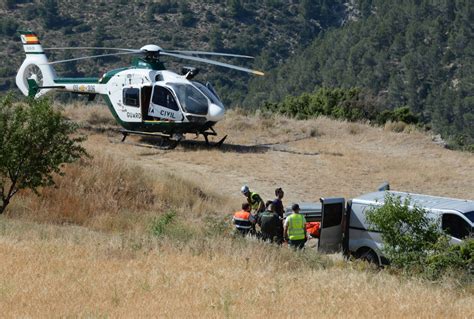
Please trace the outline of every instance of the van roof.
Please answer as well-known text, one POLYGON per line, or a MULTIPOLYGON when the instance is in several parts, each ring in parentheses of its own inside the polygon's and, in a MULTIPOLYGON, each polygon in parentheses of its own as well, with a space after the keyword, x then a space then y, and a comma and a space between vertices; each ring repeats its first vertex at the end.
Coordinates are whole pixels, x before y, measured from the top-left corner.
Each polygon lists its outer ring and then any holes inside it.
POLYGON ((474 201, 470 200, 458 199, 428 195, 393 191, 377 191, 379 192, 368 193, 352 199, 352 203, 364 203, 368 204, 376 202, 383 204, 384 200, 386 194, 391 194, 392 196, 399 197, 403 203, 408 197, 410 200, 410 204, 418 206, 424 209, 445 210, 455 210, 462 213, 466 213, 474 211, 474 201))
MULTIPOLYGON (((321 203, 319 202, 300 202, 302 203, 298 203, 300 207, 300 211, 303 212, 309 211, 320 212, 322 207, 321 203)), ((291 205, 290 205, 285 208, 286 213, 287 212, 291 212, 292 211, 291 207, 293 206, 291 205)))

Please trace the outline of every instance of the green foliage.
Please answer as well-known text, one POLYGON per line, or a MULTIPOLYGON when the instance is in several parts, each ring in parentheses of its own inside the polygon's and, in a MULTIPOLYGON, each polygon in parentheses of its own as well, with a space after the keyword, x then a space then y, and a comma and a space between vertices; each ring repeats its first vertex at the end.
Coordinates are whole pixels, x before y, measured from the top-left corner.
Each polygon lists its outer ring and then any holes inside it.
POLYGON ((378 231, 382 232, 382 238, 384 242, 384 253, 395 267, 410 269, 422 266, 429 253, 444 236, 437 224, 437 221, 430 219, 423 209, 416 207, 410 208, 410 200, 406 199, 402 204, 400 198, 387 195, 383 206, 371 210, 367 215, 367 220, 371 226, 378 231))
MULTIPOLYGON (((437 1, 405 1, 359 0, 354 3, 355 10, 348 10, 351 18, 347 17, 344 26, 323 32, 304 50, 270 72, 268 77, 251 80, 249 93, 244 101, 246 105, 260 105, 266 102, 281 102, 287 95, 297 95, 312 91, 316 87, 359 87, 374 95, 381 105, 386 106, 389 120, 428 124, 454 146, 469 149, 474 143, 473 72, 474 62, 473 55, 474 49, 472 27, 473 6, 469 0, 437 1)), ((323 5, 323 1, 300 1, 300 14, 308 18, 316 16, 323 5)))
POLYGON ((151 229, 152 234, 156 236, 162 236, 165 232, 166 228, 170 227, 171 224, 175 221, 176 217, 176 213, 174 211, 170 211, 160 216, 155 218, 152 222, 151 229))
POLYGON ((196 237, 196 231, 192 229, 186 224, 181 223, 175 211, 171 210, 153 219, 150 228, 151 234, 157 237, 165 237, 182 242, 186 242, 196 237))
POLYGON ((48 100, 44 99, 35 100, 31 99, 14 104, 12 95, 8 95, 0 99, 0 152, 0 214, 4 212, 12 197, 21 189, 30 189, 36 192, 39 187, 54 185, 54 175, 62 175, 61 170, 62 164, 74 162, 82 156, 87 155, 85 150, 80 144, 85 138, 80 136, 70 137, 76 133, 76 126, 64 118, 59 112, 54 110, 48 100))
POLYGON ((11 36, 15 35, 19 25, 17 21, 11 18, 7 17, 4 17, 0 22, 0 34, 6 36, 11 36))
POLYGON ((350 121, 354 121, 369 120, 379 124, 383 124, 388 121, 401 122, 409 124, 414 124, 418 122, 418 117, 411 113, 408 107, 397 108, 393 111, 389 110, 380 111, 381 108, 368 93, 359 88, 344 89, 342 88, 320 88, 311 94, 305 93, 296 97, 292 96, 288 96, 280 103, 274 103, 266 102, 263 107, 263 111, 275 112, 289 116, 304 119, 323 115, 350 121))
POLYGON ((3 3, 3 7, 6 9, 14 9, 16 5, 17 0, 4 0, 3 3))
POLYGON ((428 278, 439 278, 448 272, 461 277, 458 278, 472 282, 474 271, 474 239, 469 239, 458 245, 449 246, 447 247, 441 243, 442 247, 437 247, 433 254, 428 257, 427 260, 424 271, 428 278))
POLYGON ((453 273, 469 276, 473 268, 474 244, 473 240, 467 240, 463 244, 455 246, 449 246, 449 238, 439 227, 440 221, 429 216, 426 211, 416 206, 410 208, 410 199, 408 198, 403 202, 397 197, 387 194, 383 205, 367 212, 367 220, 372 229, 380 231, 384 243, 383 250, 385 256, 389 259, 392 266, 411 274, 419 274, 433 280, 437 279, 444 275, 449 275, 453 273))
POLYGON ((42 6, 41 6, 39 11, 40 15, 43 20, 45 28, 54 28, 58 23, 61 19, 60 18, 58 4, 57 0, 46 0, 41 2, 42 6))
MULTIPOLYGON (((0 54, 0 68, 8 68, 8 74, 15 74, 24 59, 18 34, 13 33, 16 28, 8 20, 26 28, 27 26, 37 33, 44 47, 85 46, 93 46, 118 47, 139 48, 151 41, 167 49, 204 50, 227 52, 235 49, 239 52, 244 52, 256 57, 256 60, 218 59, 224 62, 233 63, 247 67, 268 70, 267 66, 275 66, 310 42, 319 31, 339 24, 342 1, 315 1, 328 3, 331 13, 327 23, 315 20, 305 21, 299 12, 299 1, 291 2, 280 0, 262 1, 258 2, 246 0, 228 1, 205 0, 201 1, 162 0, 145 2, 141 1, 120 1, 112 5, 104 1, 80 2, 49 0, 47 1, 16 1, 16 6, 0 19, 0 23, 8 28, 0 54), (98 34, 102 35, 102 41, 95 41, 98 34), (150 35, 158 27, 158 31, 150 35), (123 22, 117 24, 117 19, 123 22)), ((247 74, 210 66, 196 65, 204 68, 199 80, 204 82, 211 81, 227 106, 239 106, 247 94, 248 87, 247 83, 251 77, 247 74)), ((131 56, 122 56, 78 61, 77 74, 84 76, 101 76, 105 71, 130 65, 131 56)), ((4 91, 15 87, 14 80, 6 76, 0 79, 0 90, 4 91)), ((68 53, 64 51, 46 51, 50 60, 63 60, 68 53)), ((179 65, 188 62, 166 59, 166 66, 173 70, 180 70, 179 65)), ((61 71, 56 64, 59 77, 71 76, 75 72, 70 72, 66 63, 61 71)), ((94 55, 93 51, 72 52, 75 56, 94 55)))

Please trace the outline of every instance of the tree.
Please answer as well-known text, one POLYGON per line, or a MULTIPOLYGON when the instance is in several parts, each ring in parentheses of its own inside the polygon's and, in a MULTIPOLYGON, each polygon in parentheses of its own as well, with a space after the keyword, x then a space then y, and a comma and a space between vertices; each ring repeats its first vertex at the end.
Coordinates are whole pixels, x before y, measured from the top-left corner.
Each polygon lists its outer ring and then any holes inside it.
POLYGON ((446 236, 438 226, 437 221, 429 217, 426 211, 419 207, 410 207, 410 198, 402 202, 400 198, 387 194, 383 205, 373 209, 367 213, 367 220, 373 229, 380 231, 384 243, 383 250, 386 257, 388 257, 392 265, 404 269, 415 269, 422 266, 428 257, 436 251, 440 242, 446 243, 446 236))
POLYGON ((42 17, 44 22, 44 26, 47 28, 54 28, 60 25, 62 21, 59 13, 58 4, 57 0, 47 0, 43 2, 40 12, 41 17, 42 17))
POLYGON ((0 158, 0 215, 4 212, 13 196, 22 189, 29 189, 38 194, 38 187, 54 185, 54 176, 64 174, 60 171, 64 164, 73 162, 83 156, 87 156, 86 150, 79 144, 86 139, 82 136, 70 136, 76 132, 76 127, 73 123, 69 122, 57 111, 53 109, 48 99, 35 100, 31 98, 14 104, 11 94, 0 99, 0 158))

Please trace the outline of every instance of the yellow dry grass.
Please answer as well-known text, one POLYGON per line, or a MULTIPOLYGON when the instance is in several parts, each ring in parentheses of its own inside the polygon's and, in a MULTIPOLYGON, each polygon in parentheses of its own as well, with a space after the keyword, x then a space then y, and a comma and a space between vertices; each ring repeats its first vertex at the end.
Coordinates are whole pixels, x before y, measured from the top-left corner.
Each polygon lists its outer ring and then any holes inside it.
MULTIPOLYGON (((451 151, 433 143, 429 135, 415 130, 399 133, 358 123, 339 122, 327 118, 299 121, 277 116, 268 124, 268 118, 244 115, 231 111, 224 121, 218 123, 216 130, 222 135, 229 135, 222 150, 210 149, 195 143, 184 143, 172 152, 154 151, 134 148, 127 152, 127 160, 139 162, 152 172, 166 170, 189 180, 195 180, 222 194, 234 198, 234 208, 242 199, 239 194, 240 187, 246 183, 266 199, 272 198, 275 187, 282 187, 286 191, 285 202, 318 201, 320 197, 339 196, 350 198, 373 190, 384 181, 389 181, 395 190, 461 198, 474 199, 474 190, 471 182, 474 178, 474 157, 472 153, 451 151)), ((111 151, 122 157, 123 147, 116 146, 111 151)))
MULTIPOLYGON (((66 176, 57 180, 58 188, 42 190, 39 198, 28 192, 21 193, 13 201, 6 216, 0 216, 0 306, 3 317, 290 317, 442 317, 465 318, 473 317, 474 290, 471 285, 458 286, 453 278, 432 284, 416 279, 367 270, 362 263, 347 263, 339 256, 322 256, 310 251, 300 254, 256 242, 234 239, 208 231, 207 227, 218 226, 238 208, 243 199, 239 192, 241 185, 247 183, 266 199, 272 197, 274 188, 280 186, 286 190, 285 202, 316 201, 323 196, 354 196, 373 190, 382 181, 389 180, 394 189, 421 193, 473 199, 474 154, 450 151, 432 143, 430 136, 411 128, 400 129, 389 126, 377 128, 360 123, 337 122, 326 118, 304 121, 261 115, 251 116, 241 111, 232 111, 216 128, 221 135, 230 134, 222 150, 210 149, 198 142, 185 142, 174 151, 163 151, 110 142, 117 138, 90 132, 85 146, 93 157, 67 167, 66 176), (169 211, 176 212, 177 229, 159 237, 151 236, 150 229, 154 219, 169 211)), ((77 106, 65 110, 69 117, 79 121, 82 126, 103 129, 110 119, 97 121, 99 106, 85 109, 77 106)), ((139 142, 139 138, 130 137, 128 141, 139 142)))
POLYGON ((3 317, 170 317, 246 317, 255 318, 270 317, 283 318, 324 317, 365 317, 468 318, 474 316, 472 292, 459 290, 449 285, 430 285, 414 279, 406 280, 381 272, 359 270, 359 263, 346 265, 340 261, 320 263, 316 254, 313 263, 297 263, 303 258, 294 252, 257 243, 248 243, 227 239, 220 240, 204 239, 182 244, 165 240, 158 241, 144 237, 106 236, 70 226, 60 228, 49 226, 41 227, 8 222, 0 240, 0 305, 3 317))

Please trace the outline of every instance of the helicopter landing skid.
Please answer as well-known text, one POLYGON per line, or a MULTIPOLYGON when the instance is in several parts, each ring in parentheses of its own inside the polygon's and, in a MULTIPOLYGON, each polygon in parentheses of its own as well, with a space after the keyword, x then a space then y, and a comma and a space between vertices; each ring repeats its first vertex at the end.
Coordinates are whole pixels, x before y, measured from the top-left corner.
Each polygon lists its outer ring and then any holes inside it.
POLYGON ((164 150, 170 150, 176 148, 181 139, 180 138, 176 139, 169 135, 158 133, 142 132, 138 131, 120 130, 123 136, 121 140, 121 142, 125 142, 125 140, 128 136, 129 135, 137 135, 147 137, 154 137, 159 138, 159 143, 155 144, 154 143, 154 147, 164 150))
POLYGON ((219 147, 223 144, 227 137, 227 135, 226 135, 221 139, 217 142, 212 144, 209 142, 209 140, 208 136, 217 136, 217 134, 213 128, 211 126, 210 130, 212 131, 207 131, 199 133, 203 135, 205 139, 206 145, 210 146, 219 147))

